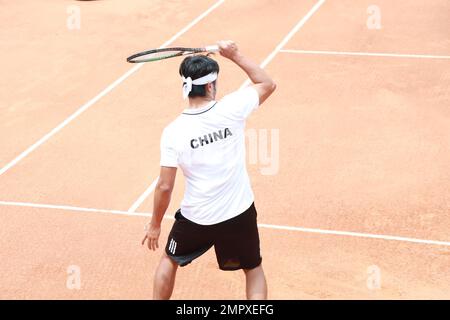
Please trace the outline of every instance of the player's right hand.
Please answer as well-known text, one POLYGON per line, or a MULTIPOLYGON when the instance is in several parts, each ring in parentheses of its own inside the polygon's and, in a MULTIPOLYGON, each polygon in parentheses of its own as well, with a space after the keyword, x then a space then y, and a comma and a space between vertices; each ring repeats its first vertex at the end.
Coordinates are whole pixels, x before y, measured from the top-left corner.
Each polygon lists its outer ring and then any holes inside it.
POLYGON ((239 53, 236 43, 230 40, 222 40, 217 43, 219 47, 220 51, 219 51, 221 55, 231 60, 233 60, 239 53))

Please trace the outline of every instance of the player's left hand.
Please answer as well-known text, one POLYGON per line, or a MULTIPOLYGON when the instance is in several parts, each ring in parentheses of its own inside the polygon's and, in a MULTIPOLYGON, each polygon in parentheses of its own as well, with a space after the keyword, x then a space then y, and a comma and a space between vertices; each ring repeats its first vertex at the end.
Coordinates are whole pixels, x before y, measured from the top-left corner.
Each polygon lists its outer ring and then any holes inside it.
POLYGON ((154 251, 158 248, 159 248, 158 242, 161 231, 161 227, 159 226, 155 226, 150 223, 145 227, 146 233, 146 234, 143 240, 142 241, 142 245, 144 245, 146 240, 148 240, 147 244, 149 249, 154 251))

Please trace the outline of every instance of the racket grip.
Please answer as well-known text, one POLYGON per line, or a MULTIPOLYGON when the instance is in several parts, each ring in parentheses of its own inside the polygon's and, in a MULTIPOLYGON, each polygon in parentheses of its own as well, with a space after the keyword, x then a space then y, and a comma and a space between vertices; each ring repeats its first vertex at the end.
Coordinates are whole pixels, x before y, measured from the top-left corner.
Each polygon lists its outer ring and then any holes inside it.
POLYGON ((220 50, 218 45, 209 45, 211 46, 206 46, 205 49, 207 52, 218 52, 220 50))

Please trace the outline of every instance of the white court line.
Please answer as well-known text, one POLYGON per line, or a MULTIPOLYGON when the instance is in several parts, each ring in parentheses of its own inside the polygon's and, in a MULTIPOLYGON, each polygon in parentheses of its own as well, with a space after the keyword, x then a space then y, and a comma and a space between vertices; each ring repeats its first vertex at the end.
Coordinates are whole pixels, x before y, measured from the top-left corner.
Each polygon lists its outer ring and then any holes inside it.
MULTIPOLYGON (((405 242, 425 244, 433 245, 450 246, 450 242, 442 241, 430 240, 396 236, 365 233, 330 230, 311 228, 307 228, 287 226, 267 224, 258 224, 258 227, 275 230, 282 230, 309 233, 355 237, 405 242)), ((153 215, 149 213, 140 213, 116 210, 111 210, 86 208, 71 206, 54 205, 19 202, 0 201, 0 206, 24 207, 71 211, 77 212, 96 213, 104 213, 108 214, 130 216, 150 217, 153 215)), ((173 220, 175 217, 167 215, 163 218, 173 220)))
POLYGON ((330 55, 339 55, 358 56, 381 57, 388 57, 409 58, 432 59, 450 59, 450 56, 442 55, 434 55, 412 54, 406 54, 384 53, 380 53, 358 52, 334 51, 328 51, 306 50, 301 50, 283 49, 279 51, 283 53, 302 54, 307 54, 330 55))
MULTIPOLYGON (((319 0, 311 9, 295 26, 288 34, 278 45, 266 58, 260 65, 261 68, 265 68, 269 64, 288 42, 304 25, 320 7, 324 4, 326 0, 319 0)), ((242 88, 250 84, 250 79, 248 79, 242 84, 241 88, 242 88)))
MULTIPOLYGON (((16 165, 19 162, 44 143, 61 130, 85 111, 115 88, 121 83, 141 68, 144 64, 137 64, 118 79, 111 84, 96 96, 81 107, 74 113, 36 142, 10 162, 3 167, 0 171, 0 176, 16 165)), ((195 25, 224 2, 226 0, 219 0, 213 5, 166 42, 160 46, 160 48, 165 47, 172 43, 195 25)))
POLYGON ((4 206, 23 207, 35 208, 44 209, 50 209, 59 210, 80 212, 93 213, 103 213, 116 215, 137 216, 142 216, 149 217, 153 216, 149 213, 139 213, 117 210, 99 209, 79 207, 75 206, 58 205, 42 204, 21 202, 0 201, 0 205, 4 206))
POLYGON ((139 207, 145 200, 154 190, 159 179, 159 177, 157 177, 147 189, 133 204, 128 210, 129 213, 132 213, 136 211, 139 207))
POLYGON ((266 224, 258 224, 259 227, 271 229, 278 229, 282 230, 302 232, 309 233, 313 233, 335 235, 357 237, 377 239, 398 241, 407 242, 438 245, 446 246, 450 246, 450 242, 443 241, 429 240, 406 237, 374 234, 354 232, 340 231, 330 230, 311 228, 293 227, 287 226, 282 226, 266 224))
MULTIPOLYGON (((282 41, 278 45, 266 58, 260 65, 261 69, 267 66, 267 65, 276 55, 284 46, 295 34, 311 17, 320 7, 327 0, 319 0, 312 8, 294 27, 282 41)), ((131 209, 133 213, 145 199, 145 198, 149 196, 153 190, 150 186, 138 199, 131 207, 131 209), (134 205, 139 203, 136 208, 134 205)), ((246 86, 251 82, 248 78, 241 86, 240 89, 246 86)), ((155 183, 155 181, 151 184, 155 183)))

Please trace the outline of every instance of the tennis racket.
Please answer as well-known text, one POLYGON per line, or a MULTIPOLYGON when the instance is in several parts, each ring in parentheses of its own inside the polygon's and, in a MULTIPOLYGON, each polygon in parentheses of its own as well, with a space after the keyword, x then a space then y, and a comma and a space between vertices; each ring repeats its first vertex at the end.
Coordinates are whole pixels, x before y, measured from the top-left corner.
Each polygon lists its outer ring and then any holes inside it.
POLYGON ((182 47, 166 48, 155 49, 141 52, 133 55, 127 58, 127 62, 132 63, 139 63, 155 61, 181 56, 199 53, 208 52, 218 52, 220 48, 216 45, 210 45, 212 46, 207 46, 203 48, 186 48, 182 47))

